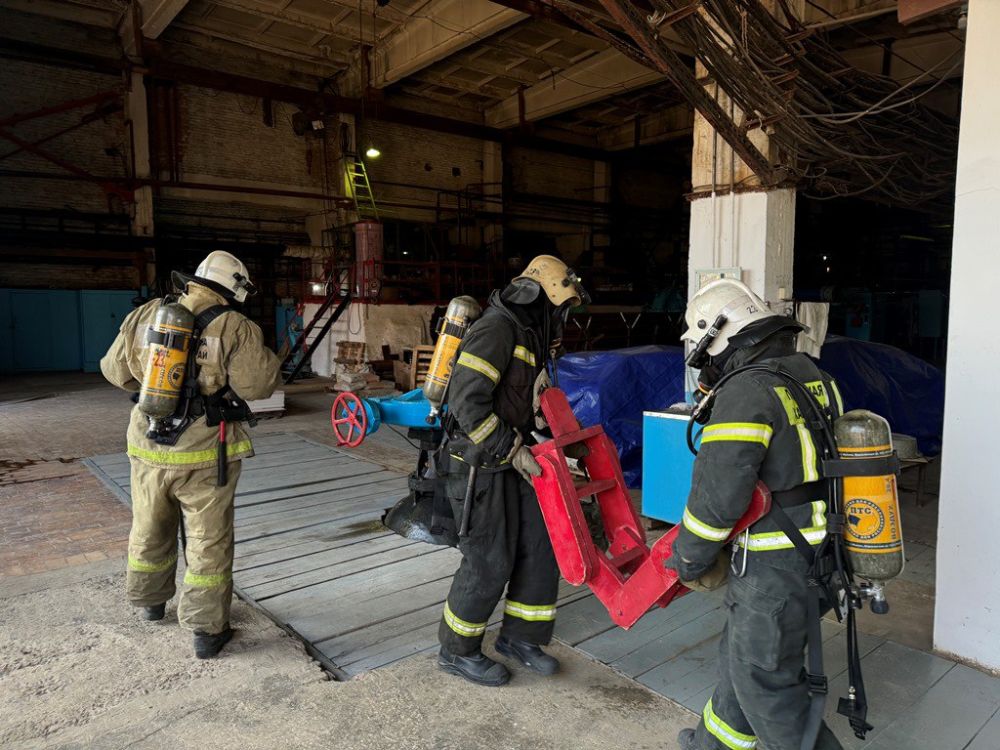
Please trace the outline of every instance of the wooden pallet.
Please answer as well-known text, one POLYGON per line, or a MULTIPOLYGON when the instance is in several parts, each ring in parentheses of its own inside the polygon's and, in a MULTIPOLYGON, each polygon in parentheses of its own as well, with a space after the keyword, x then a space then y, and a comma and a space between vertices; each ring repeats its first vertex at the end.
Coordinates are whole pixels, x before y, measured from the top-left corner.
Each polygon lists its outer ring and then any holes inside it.
POLYGON ((430 345, 422 345, 413 347, 413 357, 411 362, 410 379, 410 390, 422 387, 429 371, 435 347, 430 345))

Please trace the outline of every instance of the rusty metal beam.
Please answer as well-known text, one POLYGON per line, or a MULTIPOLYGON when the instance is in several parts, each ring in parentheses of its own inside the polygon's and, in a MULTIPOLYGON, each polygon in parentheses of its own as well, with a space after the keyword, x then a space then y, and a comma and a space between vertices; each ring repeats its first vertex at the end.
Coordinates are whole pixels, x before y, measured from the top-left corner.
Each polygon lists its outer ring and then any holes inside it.
POLYGON ((31 142, 23 139, 0 126, 0 137, 13 143, 22 149, 52 163, 82 179, 95 184, 108 195, 116 195, 124 201, 129 202, 133 201, 134 193, 130 188, 121 186, 115 182, 94 176, 82 168, 50 153, 31 142))
MULTIPOLYGON (((600 149, 487 126, 462 120, 407 109, 381 101, 378 97, 364 99, 339 96, 175 62, 166 58, 149 44, 149 59, 145 72, 156 79, 290 103, 319 111, 360 115, 373 119, 482 140, 595 159, 606 159, 609 155, 600 149)), ((81 54, 43 45, 0 38, 0 57, 10 56, 43 64, 116 72, 119 76, 129 67, 126 61, 81 54)))
MULTIPOLYGON (((103 107, 94 112, 86 114, 78 121, 64 128, 49 134, 38 140, 33 141, 34 146, 40 146, 45 143, 52 141, 115 112, 121 111, 123 105, 119 102, 112 102, 109 106, 103 107)), ((10 151, 0 154, 0 162, 23 151, 23 147, 18 147, 10 151)))
POLYGON ((705 118, 749 168, 754 172, 764 185, 773 185, 781 181, 769 161, 750 140, 744 131, 736 125, 718 103, 697 80, 694 73, 680 56, 657 38, 632 3, 618 0, 601 0, 602 4, 615 20, 639 47, 644 57, 671 80, 681 93, 705 118))
POLYGON ((904 25, 913 23, 939 13, 956 8, 965 4, 969 0, 899 0, 898 7, 898 21, 904 25))
POLYGON ((113 89, 82 98, 63 102, 23 114, 14 114, 0 120, 0 127, 5 127, 17 124, 28 120, 35 119, 84 107, 94 104, 99 104, 112 99, 121 99, 124 93, 119 89, 113 89))

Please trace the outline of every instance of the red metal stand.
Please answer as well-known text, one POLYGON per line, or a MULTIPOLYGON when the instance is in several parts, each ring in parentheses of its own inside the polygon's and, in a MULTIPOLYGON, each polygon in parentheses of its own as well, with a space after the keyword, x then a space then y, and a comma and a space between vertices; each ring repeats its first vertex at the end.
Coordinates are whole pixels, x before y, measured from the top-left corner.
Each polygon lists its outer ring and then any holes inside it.
MULTIPOLYGON (((663 567, 680 527, 674 527, 650 547, 623 478, 616 448, 600 426, 581 428, 561 390, 552 387, 541 395, 541 405, 554 439, 531 448, 543 471, 533 482, 562 576, 573 585, 588 585, 608 610, 614 623, 628 629, 654 606, 663 607, 690 590, 681 584, 676 573, 663 567), (579 501, 590 496, 596 496, 609 545, 607 552, 601 551, 593 541, 579 501), (583 463, 590 478, 582 483, 575 482, 566 461, 565 447, 581 443, 589 449, 583 463)), ((733 530, 733 538, 765 515, 771 507, 771 494, 762 483, 758 483, 747 512, 733 530)))

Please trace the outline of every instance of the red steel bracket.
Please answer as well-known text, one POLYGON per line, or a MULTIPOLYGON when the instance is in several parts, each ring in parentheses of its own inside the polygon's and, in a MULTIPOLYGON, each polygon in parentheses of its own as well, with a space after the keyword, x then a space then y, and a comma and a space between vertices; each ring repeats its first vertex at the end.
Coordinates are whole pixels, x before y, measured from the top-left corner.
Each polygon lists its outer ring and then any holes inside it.
MULTIPOLYGON (((676 526, 649 547, 623 478, 616 448, 600 426, 580 428, 563 391, 551 387, 541 395, 541 406, 554 438, 531 449, 542 468, 542 474, 532 480, 562 576, 573 585, 587 585, 604 605, 615 623, 627 630, 653 607, 665 607, 674 599, 690 591, 679 580, 676 572, 663 567, 680 527, 676 526), (580 501, 591 496, 596 497, 609 546, 606 552, 594 545, 580 501), (565 447, 576 444, 586 445, 588 455, 580 461, 585 467, 589 478, 582 482, 575 481, 566 460, 565 447)), ((747 511, 734 528, 732 539, 769 512, 771 504, 770 491, 758 482, 747 511)))

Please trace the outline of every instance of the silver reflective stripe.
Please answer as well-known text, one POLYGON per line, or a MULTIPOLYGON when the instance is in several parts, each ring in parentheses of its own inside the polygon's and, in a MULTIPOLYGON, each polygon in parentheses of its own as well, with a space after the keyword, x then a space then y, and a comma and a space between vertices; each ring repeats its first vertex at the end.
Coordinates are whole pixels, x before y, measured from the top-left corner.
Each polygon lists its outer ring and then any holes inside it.
MULTIPOLYGON (((745 545, 752 551, 769 551, 794 548, 794 545, 787 535, 782 532, 767 532, 758 534, 751 534, 745 545)), ((812 527, 799 530, 810 545, 817 545, 825 539, 826 533, 825 525, 821 527, 812 527)))
POLYGON ((494 414, 490 414, 484 421, 468 434, 469 439, 475 444, 479 444, 495 431, 499 423, 499 418, 494 414))
POLYGON ((528 605, 518 602, 507 600, 505 607, 505 614, 513 616, 528 621, 552 621, 555 619, 557 610, 555 604, 547 605, 528 605))
POLYGON ((446 625, 456 633, 461 636, 468 637, 476 637, 485 633, 487 627, 487 623, 472 623, 464 620, 455 615, 451 610, 446 600, 443 615, 446 625))
POLYGON ((732 750, 754 750, 757 746, 757 736, 740 732, 736 730, 715 713, 710 699, 706 705, 702 715, 707 730, 724 745, 732 750))
POLYGON ((536 360, 534 353, 523 346, 519 345, 514 348, 513 356, 527 363, 532 366, 535 366, 536 360))
POLYGON ((701 538, 710 541, 725 541, 730 535, 732 528, 724 528, 714 527, 702 521, 694 516, 686 507, 683 516, 683 525, 688 531, 701 538))
POLYGON ((803 483, 809 483, 814 481, 818 481, 820 477, 818 469, 818 457, 816 447, 811 432, 805 424, 798 424, 796 427, 799 437, 801 445, 803 468, 803 483))
POLYGON ((485 376, 495 384, 499 382, 500 374, 496 367, 486 360, 482 358, 467 352, 463 352, 458 357, 457 364, 473 370, 485 376))

